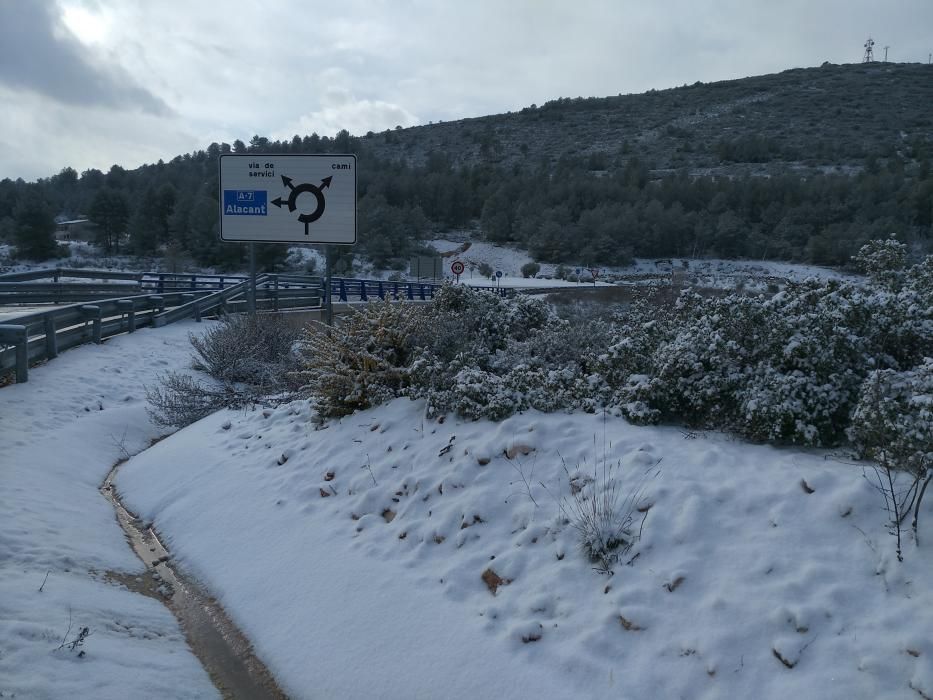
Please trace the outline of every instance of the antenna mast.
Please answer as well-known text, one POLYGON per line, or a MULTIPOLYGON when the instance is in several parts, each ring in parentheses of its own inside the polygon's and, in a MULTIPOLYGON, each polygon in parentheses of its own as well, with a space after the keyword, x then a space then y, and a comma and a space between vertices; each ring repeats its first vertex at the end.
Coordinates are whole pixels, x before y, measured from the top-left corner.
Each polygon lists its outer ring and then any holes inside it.
POLYGON ((863 63, 869 63, 874 62, 873 47, 875 43, 873 39, 870 36, 864 45, 865 51, 863 58, 863 63))
POLYGON ((887 63, 888 52, 888 48, 889 50, 890 46, 885 46, 884 49, 884 63, 887 63))

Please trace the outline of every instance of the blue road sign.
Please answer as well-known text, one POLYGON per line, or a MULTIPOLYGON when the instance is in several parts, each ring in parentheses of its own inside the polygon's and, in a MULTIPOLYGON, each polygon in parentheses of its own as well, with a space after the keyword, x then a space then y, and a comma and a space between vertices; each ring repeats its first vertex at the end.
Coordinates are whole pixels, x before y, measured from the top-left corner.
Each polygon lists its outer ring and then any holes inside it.
POLYGON ((267 216, 267 190, 223 190, 224 215, 231 216, 267 216))

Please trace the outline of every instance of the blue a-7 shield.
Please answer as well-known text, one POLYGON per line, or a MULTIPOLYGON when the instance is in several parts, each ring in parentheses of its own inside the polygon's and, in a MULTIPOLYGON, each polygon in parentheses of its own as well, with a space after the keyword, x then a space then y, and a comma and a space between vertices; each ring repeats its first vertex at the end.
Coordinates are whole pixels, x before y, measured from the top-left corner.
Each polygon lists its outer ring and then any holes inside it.
POLYGON ((223 190, 223 197, 224 215, 233 216, 267 216, 267 192, 263 190, 223 190))

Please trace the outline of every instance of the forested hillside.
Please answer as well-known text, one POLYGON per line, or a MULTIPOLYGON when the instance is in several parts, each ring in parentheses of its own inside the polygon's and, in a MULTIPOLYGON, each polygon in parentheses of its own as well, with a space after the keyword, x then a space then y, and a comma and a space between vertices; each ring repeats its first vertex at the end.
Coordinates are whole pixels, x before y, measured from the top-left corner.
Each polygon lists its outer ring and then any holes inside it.
MULTIPOLYGON (((244 247, 221 243, 217 237, 218 157, 223 153, 356 153, 359 160, 359 245, 352 250, 382 267, 401 267, 429 231, 475 227, 490 241, 520 243, 541 261, 621 266, 632 257, 707 256, 763 258, 843 265, 865 241, 895 233, 903 241, 928 249, 933 221, 933 113, 933 66, 876 63, 789 70, 779 74, 616 97, 560 99, 513 113, 355 136, 343 131, 334 137, 301 134, 283 143, 256 135, 248 143, 221 144, 129 171, 115 164, 109 171, 66 169, 36 183, 0 180, 0 236, 16 244, 21 255, 42 258, 54 255, 52 216, 89 215, 105 250, 141 254, 182 253, 200 264, 234 268, 243 262, 244 247)), ((282 258, 283 247, 267 246, 259 256, 270 267, 282 258)))

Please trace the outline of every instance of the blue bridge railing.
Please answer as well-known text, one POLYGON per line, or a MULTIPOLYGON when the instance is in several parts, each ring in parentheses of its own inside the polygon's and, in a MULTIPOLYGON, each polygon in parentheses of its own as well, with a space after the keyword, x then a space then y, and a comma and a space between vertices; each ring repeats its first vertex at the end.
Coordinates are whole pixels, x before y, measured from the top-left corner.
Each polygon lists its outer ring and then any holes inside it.
MULTIPOLYGON (((368 301, 372 298, 400 300, 425 301, 431 300, 443 284, 432 282, 410 281, 390 281, 349 278, 332 278, 331 294, 333 299, 341 302, 356 301, 368 301)), ((490 286, 472 288, 498 293, 503 296, 510 296, 515 293, 515 289, 490 286)))

